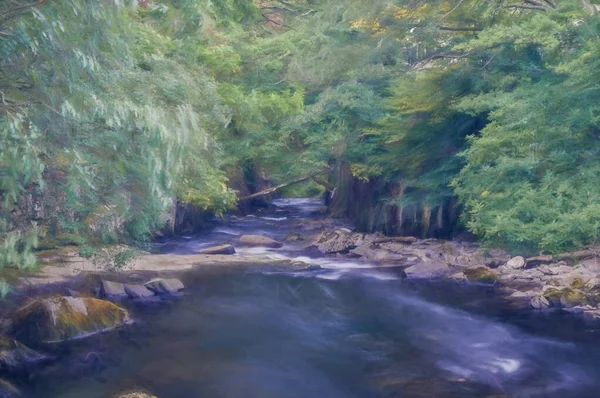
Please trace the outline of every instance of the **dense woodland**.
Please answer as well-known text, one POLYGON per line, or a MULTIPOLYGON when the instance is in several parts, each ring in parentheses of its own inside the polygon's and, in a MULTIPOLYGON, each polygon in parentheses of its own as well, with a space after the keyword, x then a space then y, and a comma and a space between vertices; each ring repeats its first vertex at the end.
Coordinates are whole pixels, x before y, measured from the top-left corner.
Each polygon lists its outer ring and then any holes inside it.
MULTIPOLYGON (((93 256, 102 246, 125 243, 136 248, 149 241, 157 231, 175 230, 178 212, 191 207, 218 215, 256 205, 269 198, 243 199, 254 192, 308 176, 308 180, 281 190, 279 194, 325 196, 332 216, 352 218, 360 230, 448 238, 468 230, 486 244, 520 252, 562 252, 596 243, 600 237, 600 2, 589 0, 273 0, 23 0, 0 0, 0 240, 0 266, 24 268, 36 264, 35 249, 76 243, 82 256, 93 256)), ((128 255, 124 250, 116 261, 125 261, 128 255)))

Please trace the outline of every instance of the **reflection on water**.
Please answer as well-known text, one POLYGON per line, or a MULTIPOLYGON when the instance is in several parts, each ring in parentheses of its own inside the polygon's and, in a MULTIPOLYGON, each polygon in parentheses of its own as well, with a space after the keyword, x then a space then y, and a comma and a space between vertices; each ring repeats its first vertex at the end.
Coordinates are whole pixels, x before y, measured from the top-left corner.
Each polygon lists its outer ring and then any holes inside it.
MULTIPOLYGON (((36 375, 30 383, 31 396, 42 398, 102 398, 121 389, 137 386, 146 388, 161 398, 224 397, 330 398, 345 397, 597 397, 600 385, 600 353, 595 344, 571 343, 533 336, 489 316, 476 315, 454 307, 468 307, 468 302, 482 298, 481 290, 463 296, 459 305, 436 286, 416 291, 391 272, 343 259, 320 259, 304 257, 303 261, 321 264, 325 270, 285 274, 231 273, 187 276, 187 295, 181 300, 165 304, 132 309, 138 321, 133 328, 75 344, 64 361, 36 375)), ((285 235, 285 225, 276 225, 268 229, 264 222, 285 223, 300 213, 291 211, 286 220, 277 221, 252 218, 177 245, 173 250, 182 251, 252 230, 266 229, 272 234, 285 235)), ((264 249, 242 249, 244 254, 290 258, 301 257, 285 248, 280 250, 264 249)), ((311 201, 307 206, 318 207, 311 201)))

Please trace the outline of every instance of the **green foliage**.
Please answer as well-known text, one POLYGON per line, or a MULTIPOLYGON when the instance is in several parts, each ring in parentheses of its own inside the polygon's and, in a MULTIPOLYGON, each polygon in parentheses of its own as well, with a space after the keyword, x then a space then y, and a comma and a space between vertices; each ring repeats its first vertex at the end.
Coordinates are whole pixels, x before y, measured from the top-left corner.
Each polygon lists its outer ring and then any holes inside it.
MULTIPOLYGON (((540 2, 543 10, 496 1, 424 0, 297 0, 262 2, 247 0, 164 0, 93 3, 82 0, 58 0, 24 8, 17 0, 0 0, 0 188, 2 212, 0 219, 0 267, 30 267, 35 261, 32 252, 43 234, 48 244, 77 243, 85 256, 93 258, 106 245, 124 243, 141 246, 168 221, 174 203, 178 200, 221 215, 236 204, 236 193, 228 185, 226 170, 245 170, 249 180, 281 183, 323 170, 323 186, 351 196, 347 178, 372 190, 373 209, 360 209, 366 213, 385 213, 386 206, 412 210, 413 218, 427 229, 431 217, 460 199, 464 225, 488 243, 526 251, 562 251, 595 243, 600 237, 598 189, 600 119, 599 19, 578 0, 540 2)), ((310 182, 286 189, 286 195, 323 194, 310 182)))

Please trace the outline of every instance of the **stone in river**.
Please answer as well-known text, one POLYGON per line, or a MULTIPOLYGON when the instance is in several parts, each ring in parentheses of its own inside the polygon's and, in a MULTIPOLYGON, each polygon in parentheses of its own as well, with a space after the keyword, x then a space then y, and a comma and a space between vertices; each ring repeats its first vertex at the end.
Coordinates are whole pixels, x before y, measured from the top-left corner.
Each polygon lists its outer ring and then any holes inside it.
POLYGON ((157 294, 166 295, 170 294, 174 294, 184 289, 184 284, 180 280, 172 278, 173 279, 158 279, 152 280, 146 283, 145 286, 146 287, 157 294))
POLYGON ((65 297, 45 299, 38 299, 22 307, 15 312, 13 320, 16 337, 26 342, 42 342, 49 343, 60 342, 85 337, 105 331, 130 323, 129 315, 126 310, 108 301, 88 297, 82 298, 65 297))
POLYGON ((420 278, 429 278, 439 276, 449 272, 449 267, 447 263, 439 262, 421 262, 423 263, 418 263, 407 268, 403 270, 407 277, 420 278))
POLYGON ((141 285, 125 284, 124 288, 129 298, 134 299, 146 299, 154 297, 156 294, 145 286, 141 285))
POLYGON ((534 308, 537 309, 541 309, 548 308, 550 305, 549 301, 543 296, 536 296, 531 299, 530 305, 534 308))
POLYGON ((497 274, 492 270, 486 267, 482 266, 483 267, 472 268, 466 269, 463 271, 467 277, 469 281, 475 283, 479 283, 494 284, 497 279, 497 274))
POLYGON ((102 297, 110 299, 117 299, 127 297, 125 290, 124 284, 117 282, 103 280, 101 281, 100 292, 102 297))
POLYGON ((268 237, 259 235, 244 235, 240 237, 240 243, 247 246, 267 247, 272 248, 280 248, 284 245, 282 243, 268 237))
POLYGON ((200 251, 199 252, 198 254, 215 255, 232 255, 236 253, 235 249, 232 245, 228 244, 224 244, 226 245, 221 245, 207 248, 200 251))

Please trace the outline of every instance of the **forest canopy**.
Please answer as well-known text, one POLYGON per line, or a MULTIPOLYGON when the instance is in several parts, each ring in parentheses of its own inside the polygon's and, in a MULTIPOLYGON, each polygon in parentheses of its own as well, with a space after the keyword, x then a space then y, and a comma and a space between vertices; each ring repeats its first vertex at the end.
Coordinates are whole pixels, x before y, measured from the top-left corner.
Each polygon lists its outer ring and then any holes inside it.
POLYGON ((102 246, 123 243, 138 247, 173 221, 177 202, 220 215, 240 205, 237 199, 265 184, 275 185, 312 175, 311 183, 287 193, 328 195, 331 215, 355 218, 359 229, 397 234, 450 237, 454 232, 469 230, 484 243, 518 252, 562 252, 594 244, 600 237, 600 3, 592 0, 285 0, 36 0, 0 0, 0 266, 25 268, 36 264, 35 248, 75 243, 83 255, 91 256, 102 246))

